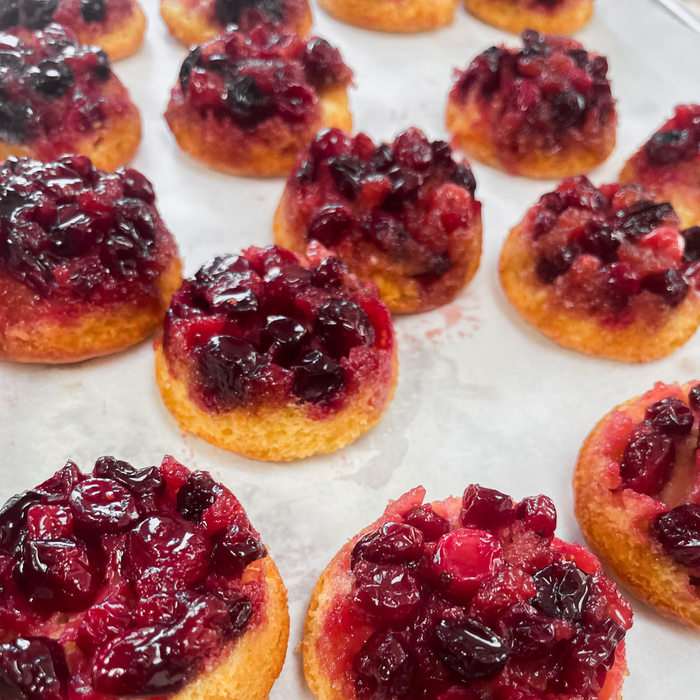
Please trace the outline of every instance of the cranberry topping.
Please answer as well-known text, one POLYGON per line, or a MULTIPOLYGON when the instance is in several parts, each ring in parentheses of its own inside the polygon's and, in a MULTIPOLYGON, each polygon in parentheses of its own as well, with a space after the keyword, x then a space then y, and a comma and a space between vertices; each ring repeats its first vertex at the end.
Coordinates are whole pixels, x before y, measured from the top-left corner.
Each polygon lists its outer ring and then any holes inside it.
POLYGON ((676 107, 674 116, 644 145, 643 150, 649 163, 654 167, 673 166, 696 159, 700 153, 700 105, 681 105, 676 107))
POLYGON ((102 127, 110 117, 123 114, 131 109, 128 93, 122 88, 113 90, 106 94, 105 83, 112 78, 110 63, 106 53, 97 47, 81 46, 71 31, 53 23, 45 29, 25 36, 22 40, 9 34, 0 34, 0 72, 4 89, 0 98, 0 138, 14 144, 29 144, 40 159, 49 160, 77 148, 85 133, 102 127))
POLYGON ((95 23, 105 23, 105 33, 109 33, 128 16, 133 12, 133 0, 5 0, 0 10, 0 30, 25 28, 31 30, 44 30, 52 21, 78 32, 95 23))
POLYGON ((177 692, 224 651, 227 643, 261 620, 263 572, 247 568, 268 554, 234 495, 204 472, 191 473, 169 456, 160 465, 139 470, 113 457, 100 457, 92 475, 84 475, 72 462, 35 490, 14 497, 0 511, 0 548, 4 562, 0 569, 0 634, 7 643, 0 645, 0 696, 5 700, 65 700, 70 697, 100 698, 104 696, 129 698, 162 696, 177 692), (212 563, 212 548, 216 554, 216 567, 212 563), (48 629, 56 638, 43 637, 48 629))
POLYGON ((700 505, 691 503, 681 505, 664 514, 658 515, 653 522, 650 529, 651 534, 661 546, 664 552, 670 556, 676 563, 693 568, 700 567, 700 505))
POLYGON ((274 30, 264 25, 257 25, 244 32, 232 27, 225 34, 194 49, 183 63, 178 84, 173 91, 172 98, 177 103, 187 102, 204 117, 211 115, 219 120, 226 120, 243 129, 253 129, 262 122, 276 117, 291 124, 308 124, 320 115, 318 95, 327 89, 349 85, 353 73, 344 63, 338 50, 319 38, 305 39, 297 35, 274 30))
POLYGON ((480 205, 473 198, 476 185, 473 175, 467 164, 454 159, 449 145, 441 141, 430 142, 418 128, 411 128, 397 136, 393 144, 376 144, 363 133, 350 137, 338 129, 328 129, 320 132, 306 150, 299 156, 288 183, 289 194, 297 200, 298 220, 293 224, 303 230, 306 243, 315 240, 337 252, 360 275, 367 270, 368 259, 376 258, 382 261, 382 272, 386 272, 386 266, 427 285, 446 275, 456 264, 453 257, 464 230, 480 212, 480 205))
POLYGON ((439 700, 516 699, 556 696, 562 700, 596 700, 631 620, 629 606, 597 567, 592 573, 592 556, 579 547, 552 539, 557 514, 550 499, 540 495, 517 503, 502 493, 474 485, 466 488, 461 509, 447 501, 438 508, 448 516, 439 515, 431 505, 415 505, 402 509, 393 504, 385 522, 356 540, 350 556, 351 590, 345 599, 346 610, 331 622, 327 633, 348 638, 356 633, 355 624, 366 631, 363 644, 348 660, 348 672, 359 700, 402 700, 412 698, 435 698, 439 700), (418 525, 429 523, 424 535, 418 525))
POLYGON ((119 170, 112 175, 97 170, 85 156, 65 156, 46 164, 25 158, 8 158, 0 169, 0 273, 25 286, 41 298, 53 300, 85 300, 98 305, 130 300, 148 303, 160 298, 159 277, 177 253, 172 239, 153 205, 154 195, 149 182, 134 170, 119 170))
POLYGON ((695 287, 694 274, 684 256, 685 240, 679 229, 679 220, 670 204, 653 202, 638 186, 610 184, 597 189, 583 176, 563 180, 555 191, 543 196, 525 217, 525 228, 530 231, 535 261, 535 272, 542 282, 552 286, 558 299, 568 308, 580 308, 606 319, 621 323, 632 322, 635 308, 641 314, 658 314, 666 308, 676 308, 695 287))
POLYGON ((179 360, 190 368, 189 383, 191 396, 207 410, 223 411, 264 401, 279 402, 304 402, 334 410, 340 407, 359 379, 375 371, 384 372, 390 370, 391 340, 390 319, 387 312, 369 289, 364 289, 339 260, 327 258, 310 267, 304 267, 298 257, 280 248, 270 247, 265 249, 251 248, 239 256, 224 256, 209 262, 175 294, 166 321, 163 347, 170 361, 179 360))
POLYGON ((541 35, 531 29, 522 33, 523 49, 508 49, 504 46, 492 47, 474 59, 466 71, 459 72, 450 99, 458 104, 469 100, 477 100, 493 125, 493 138, 499 149, 523 154, 535 147, 547 151, 559 150, 568 133, 575 133, 577 142, 583 139, 592 147, 603 138, 603 129, 615 120, 614 101, 607 76, 608 64, 604 57, 586 51, 580 43, 567 37, 541 35))

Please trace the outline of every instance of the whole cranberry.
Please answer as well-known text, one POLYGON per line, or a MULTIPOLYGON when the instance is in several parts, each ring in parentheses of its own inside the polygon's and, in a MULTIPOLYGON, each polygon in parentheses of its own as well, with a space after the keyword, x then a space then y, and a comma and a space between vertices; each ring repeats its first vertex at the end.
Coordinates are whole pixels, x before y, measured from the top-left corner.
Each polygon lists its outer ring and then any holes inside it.
POLYGON ((516 513, 518 519, 523 521, 526 528, 534 532, 545 540, 550 542, 553 538, 557 522, 557 515, 555 506, 552 500, 548 497, 544 495, 535 496, 524 498, 518 505, 516 513))
POLYGON ((575 126, 581 125, 585 118, 586 108, 586 101, 584 97, 575 90, 569 89, 562 92, 553 100, 551 110, 551 120, 556 130, 565 130, 575 126))
POLYGON ((97 478, 89 478, 76 485, 71 495, 69 501, 75 524, 92 535, 100 535, 121 533, 127 530, 139 517, 134 498, 127 489, 112 480, 97 478))
POLYGON ((640 238, 665 222, 667 218, 672 217, 675 212, 669 203, 659 203, 649 200, 641 200, 628 207, 616 212, 616 227, 625 235, 640 238))
POLYGON ((85 478, 76 464, 69 460, 66 465, 38 487, 34 490, 38 493, 49 503, 67 501, 76 484, 85 478))
POLYGON ((621 242, 621 233, 612 229, 608 224, 595 221, 587 222, 583 235, 579 237, 578 242, 583 252, 594 255, 600 259, 605 263, 614 263, 617 259, 617 251, 621 242))
POLYGON ((693 226, 681 232, 685 242, 684 249, 683 260, 686 262, 697 262, 700 258, 700 226, 693 226))
POLYGON ((139 172, 133 169, 127 169, 120 172, 122 179, 122 184, 124 191, 124 196, 132 198, 136 198, 141 200, 148 204, 155 204, 155 193, 152 185, 148 179, 139 172))
POLYGON ((639 294, 640 290, 640 282, 631 267, 623 262, 613 262, 603 266, 600 270, 602 290, 612 311, 619 312, 625 309, 628 305, 631 298, 639 294))
POLYGON ((414 576, 403 566, 395 564, 376 564, 362 560, 354 568, 354 582, 351 601, 367 613, 387 622, 396 622, 405 618, 415 610, 420 602, 420 589, 414 576))
POLYGON ((178 511, 184 519, 200 523, 205 510, 212 506, 223 490, 221 486, 215 482, 209 473, 202 471, 196 471, 189 475, 186 482, 178 491, 176 502, 178 511))
POLYGON ((486 626, 469 617, 455 618, 447 618, 439 621, 433 631, 434 644, 439 657, 448 668, 464 679, 470 681, 477 679, 493 677, 505 668, 510 654, 509 643, 486 626))
POLYGON ((669 397, 656 402, 647 407, 645 415, 646 420, 649 420, 655 428, 664 434, 674 436, 686 435, 692 430, 694 419, 693 414, 685 403, 681 399, 674 397, 669 397))
POLYGON ((554 563, 535 573, 533 578, 537 591, 536 596, 531 600, 532 604, 550 618, 556 618, 574 622, 581 621, 585 604, 590 594, 591 584, 590 576, 586 574, 572 562, 560 561, 554 563))
POLYGON ((681 130, 675 129, 668 131, 661 131, 654 134, 644 147, 645 152, 649 160, 656 165, 665 165, 677 163, 693 157, 693 153, 697 154, 697 142, 693 140, 691 133, 688 129, 681 130))
POLYGON ((30 540, 53 540, 71 536, 73 532, 73 519, 70 509, 64 506, 35 504, 27 512, 27 535, 30 540))
POLYGON ((620 466, 620 473, 624 487, 652 496, 657 495, 667 483, 675 464, 675 446, 671 437, 655 432, 640 435, 629 443, 624 452, 620 466))
POLYGON ((551 619, 524 601, 508 607, 499 618, 498 629, 503 638, 510 640, 511 648, 511 654, 514 658, 527 659, 540 658, 553 650, 556 640, 555 628, 551 619))
POLYGON ((394 631, 381 629, 374 632, 353 659, 353 669, 355 673, 355 692, 358 700, 386 700, 393 699, 400 700, 408 696, 411 690, 415 667, 415 663, 394 631))
POLYGON ((562 247, 557 253, 550 257, 539 259, 534 270, 543 282, 550 284, 560 276, 566 273, 580 253, 580 247, 576 244, 570 244, 562 247))
POLYGON ((130 580, 137 584, 150 579, 154 585, 171 586, 194 586, 206 577, 210 566, 210 543, 199 526, 173 513, 151 516, 143 520, 127 535, 124 562, 125 573, 130 580))
POLYGON ((359 345, 372 346, 375 339, 375 333, 371 321, 361 306, 356 302, 338 299, 332 299, 322 304, 314 323, 314 330, 320 337, 329 354, 336 359, 347 357, 351 349, 359 345))
POLYGON ((315 350, 311 350, 300 357, 290 368, 294 373, 294 394, 301 400, 320 405, 330 403, 335 395, 344 387, 344 368, 322 352, 315 350))
POLYGON ((363 162, 355 155, 348 154, 330 158, 327 160, 328 168, 336 190, 347 199, 352 201, 356 199, 361 192, 362 188, 362 180, 365 170, 363 162))
POLYGON ((379 564, 402 564, 416 560, 422 556, 424 538, 420 531, 408 524, 402 523, 389 522, 382 525, 378 529, 368 533, 358 540, 351 553, 351 568, 355 568, 360 559, 379 564))
POLYGON ((266 325, 261 337, 264 347, 274 362, 283 366, 290 364, 298 354, 308 335, 306 328, 292 317, 272 315, 267 317, 266 325))
POLYGON ((511 498, 498 491, 486 488, 476 484, 471 484, 465 490, 462 500, 462 509, 460 515, 462 524, 466 527, 473 527, 481 529, 491 530, 507 526, 515 520, 515 507, 511 498))
POLYGON ((337 204, 328 204, 315 211, 309 221, 306 234, 307 239, 317 240, 329 249, 335 247, 345 235, 351 231, 353 224, 352 216, 345 206, 337 204))
POLYGON ((431 166, 433 161, 432 147, 429 141, 422 131, 413 127, 398 135, 395 140, 394 145, 394 155, 398 164, 415 170, 422 171, 428 170, 431 166))
POLYGON ((656 517, 651 526, 650 531, 652 537, 658 541, 665 553, 681 565, 692 567, 700 566, 700 504, 689 503, 678 506, 670 511, 656 517))
POLYGON ((137 470, 128 463, 110 456, 105 456, 97 458, 94 469, 94 476, 115 481, 123 486, 135 497, 137 506, 140 512, 151 512, 156 506, 156 499, 163 491, 165 487, 162 475, 157 467, 153 466, 137 470))
POLYGON ((338 49, 333 47, 324 39, 314 37, 309 42, 302 59, 305 73, 312 84, 318 89, 324 89, 335 85, 343 78, 347 71, 338 49))
POLYGON ((64 700, 68 681, 70 677, 63 648, 58 642, 47 637, 20 637, 10 642, 0 645, 0 688, 3 700, 64 700))
POLYGON ((689 285, 682 273, 674 269, 670 269, 665 272, 652 273, 643 278, 642 283, 642 289, 650 292, 660 297, 664 303, 673 308, 679 305, 686 297, 689 291, 689 285))
POLYGON ((129 609, 124 603, 116 601, 106 601, 89 609, 83 618, 78 631, 77 644, 87 655, 94 655, 98 648, 102 646, 118 634, 122 633, 131 624, 131 614, 129 609))
POLYGON ((403 517, 405 522, 422 532, 426 541, 431 542, 439 540, 441 536, 451 531, 452 528, 450 523, 447 519, 436 513, 430 504, 414 505, 403 517))
POLYGON ((91 602, 101 582, 100 573, 86 546, 74 538, 62 538, 57 540, 25 541, 22 548, 21 557, 14 571, 15 577, 22 591, 32 605, 54 611, 71 612, 83 609, 91 602))
POLYGON ((435 572, 441 585, 445 587, 449 595, 459 601, 467 601, 472 597, 482 582, 493 574, 494 570, 502 563, 502 550, 498 539, 488 531, 464 528, 452 531, 439 539, 434 559, 435 572))
POLYGON ((272 106, 269 99, 253 76, 239 74, 228 83, 226 95, 226 104, 235 122, 247 127, 252 126, 268 118, 272 112, 272 106))
POLYGON ((247 566, 254 561, 267 557, 267 551, 260 538, 245 528, 234 523, 227 531, 222 531, 222 534, 218 537, 213 550, 213 558, 216 570, 227 577, 236 577, 242 575, 247 566))
POLYGON ((337 128, 331 128, 320 131, 316 136, 310 146, 310 150, 313 157, 318 160, 323 160, 349 153, 351 148, 351 140, 346 133, 337 128))

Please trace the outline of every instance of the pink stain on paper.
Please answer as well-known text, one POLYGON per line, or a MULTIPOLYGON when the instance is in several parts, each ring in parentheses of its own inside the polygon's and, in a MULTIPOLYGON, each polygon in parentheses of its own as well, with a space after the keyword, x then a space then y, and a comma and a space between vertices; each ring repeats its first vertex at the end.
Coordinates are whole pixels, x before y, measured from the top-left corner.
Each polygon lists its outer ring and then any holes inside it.
POLYGON ((477 299, 473 297, 465 297, 456 302, 440 308, 431 313, 413 317, 419 322, 419 326, 412 329, 413 332, 403 334, 406 339, 413 341, 422 335, 433 344, 439 345, 457 338, 473 338, 480 329, 481 323, 478 313, 479 307, 477 299))

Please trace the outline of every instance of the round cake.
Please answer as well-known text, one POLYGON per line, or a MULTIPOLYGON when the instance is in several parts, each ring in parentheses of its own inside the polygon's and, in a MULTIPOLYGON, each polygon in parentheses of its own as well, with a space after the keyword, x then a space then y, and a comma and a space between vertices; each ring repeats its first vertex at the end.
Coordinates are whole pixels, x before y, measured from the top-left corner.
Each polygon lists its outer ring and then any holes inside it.
POLYGON ((0 33, 0 77, 3 87, 0 103, 0 160, 13 156, 26 156, 47 162, 65 154, 78 153, 88 156, 98 169, 111 171, 129 162, 135 154, 141 138, 140 116, 126 89, 112 71, 109 59, 104 50, 79 44, 71 31, 52 23, 43 31, 20 31, 18 36, 0 33))
POLYGON ((617 114, 608 76, 608 63, 605 57, 586 51, 579 42, 564 36, 545 36, 532 30, 522 32, 523 49, 511 49, 501 46, 491 47, 474 59, 466 71, 457 71, 455 84, 449 96, 446 114, 447 129, 454 135, 454 144, 478 161, 512 174, 535 178, 555 179, 586 172, 606 160, 614 148, 616 140, 617 114))
POLYGON ((135 170, 120 170, 110 175, 96 169, 86 156, 65 156, 46 165, 26 158, 8 158, 0 169, 0 358, 17 361, 58 363, 73 362, 119 351, 143 339, 161 325, 172 295, 181 283, 181 264, 175 242, 155 208, 155 194, 149 181, 135 170))
POLYGON ((311 245, 308 259, 273 246, 265 248, 249 248, 240 255, 220 256, 205 265, 175 293, 166 318, 163 337, 156 342, 156 378, 166 406, 184 430, 222 448, 244 456, 265 460, 288 460, 336 450, 378 424, 393 396, 398 370, 395 339, 390 313, 378 298, 373 287, 360 283, 342 262, 311 245))
POLYGON ((319 0, 319 5, 332 16, 345 23, 371 30, 396 33, 412 33, 433 30, 452 24, 459 0, 319 0))
POLYGON ((160 12, 171 34, 179 41, 188 47, 211 40, 226 31, 227 27, 234 25, 239 28, 249 29, 260 23, 268 23, 288 32, 307 35, 311 27, 313 17, 307 0, 222 0, 160 0, 160 12))
POLYGON ((242 700, 265 700, 283 665, 289 630, 286 591, 275 565, 237 498, 205 471, 191 472, 169 455, 157 466, 135 469, 126 462, 107 456, 98 458, 92 474, 83 474, 72 461, 41 485, 11 498, 0 511, 0 688, 4 700, 52 700, 120 698, 242 700))
POLYGON ((107 52, 112 60, 119 60, 135 53, 141 46, 146 28, 146 18, 137 0, 4 0, 0 9, 0 31, 8 31, 12 33, 46 29, 53 21, 74 32, 81 44, 98 45, 107 52))
POLYGON ((700 409, 700 383, 694 381, 682 385, 657 383, 652 390, 615 408, 600 421, 584 442, 574 474, 575 513, 585 538, 626 587, 660 613, 677 619, 693 628, 700 628, 700 599, 697 588, 700 572, 700 487, 696 463, 700 409))
POLYGON ((231 29, 224 35, 193 50, 183 64, 178 82, 172 93, 165 117, 180 147, 196 159, 217 170, 237 175, 287 175, 297 155, 321 128, 333 126, 351 130, 352 118, 348 108, 347 87, 352 83, 352 72, 344 63, 338 50, 322 39, 278 32, 260 24, 249 33, 231 29))
POLYGON ((620 176, 621 181, 638 183, 651 192, 661 201, 669 201, 680 216, 682 225, 687 227, 700 226, 700 105, 680 105, 675 108, 675 113, 625 165, 620 176))
POLYGON ((310 242, 317 241, 341 258, 360 279, 372 281, 378 286, 382 299, 392 312, 407 313, 426 311, 451 302, 474 275, 479 265, 482 238, 481 205, 474 197, 476 183, 469 165, 454 157, 448 144, 442 141, 430 142, 420 130, 412 128, 397 136, 393 143, 376 145, 365 133, 352 137, 337 129, 325 130, 300 154, 290 175, 275 217, 275 240, 279 245, 302 254, 310 242))
POLYGON ((501 29, 518 34, 528 29, 533 29, 539 32, 554 34, 570 34, 580 30, 593 16, 594 0, 464 0, 465 5, 470 12, 483 21, 501 29))
POLYGON ((439 700, 529 700, 542 697, 563 700, 619 700, 626 668, 624 636, 632 623, 632 611, 611 580, 604 575, 597 559, 581 545, 566 543, 554 537, 557 513, 551 500, 542 495, 516 501, 493 489, 470 485, 462 497, 424 504, 425 490, 417 487, 389 505, 383 516, 342 547, 318 580, 309 606, 302 645, 307 682, 319 700, 417 700, 424 697, 439 700))
POLYGON ((558 344, 588 354, 628 362, 645 362, 669 355, 695 333, 700 322, 700 298, 698 294, 698 273, 700 269, 700 230, 680 231, 678 218, 670 204, 656 202, 638 186, 611 184, 596 188, 583 176, 564 180, 555 191, 543 195, 508 236, 501 253, 500 280, 507 297, 525 320, 558 344))

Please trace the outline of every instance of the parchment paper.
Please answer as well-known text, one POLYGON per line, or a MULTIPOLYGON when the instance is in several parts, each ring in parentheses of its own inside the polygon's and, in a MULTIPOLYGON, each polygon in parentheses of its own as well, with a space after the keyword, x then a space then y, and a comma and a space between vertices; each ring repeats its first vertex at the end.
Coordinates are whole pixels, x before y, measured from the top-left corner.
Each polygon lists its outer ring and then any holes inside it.
MULTIPOLYGON (((168 452, 190 467, 209 470, 237 494, 269 546, 289 590, 292 629, 287 663, 271 697, 275 700, 310 700, 297 650, 310 592, 320 572, 347 538, 378 517, 388 500, 421 483, 427 488, 429 500, 460 494, 468 483, 479 482, 519 497, 545 492, 558 505, 560 538, 582 540, 572 513, 571 474, 582 441, 598 419, 617 404, 650 388, 655 381, 700 379, 700 333, 668 359, 641 367, 585 357, 559 348, 525 324, 510 307, 497 282, 497 259, 503 238, 531 204, 554 184, 509 177, 474 163, 478 196, 484 204, 484 254, 476 278, 454 304, 432 313, 395 320, 400 350, 400 378, 396 396, 382 424, 352 445, 333 454, 290 464, 267 464, 236 457, 180 432, 164 407, 154 381, 152 339, 122 354, 66 367, 0 365, 0 501, 43 480, 71 458, 88 471, 98 455, 113 454, 138 466, 157 463, 168 452)), ((272 242, 271 221, 284 181, 243 179, 213 173, 179 151, 161 115, 187 50, 169 37, 153 0, 143 0, 151 22, 141 53, 115 66, 143 113, 144 140, 134 165, 154 180, 163 216, 177 238, 189 275, 213 255, 272 242)), ((434 138, 446 138, 442 117, 453 68, 464 68, 477 53, 497 42, 516 43, 516 38, 483 25, 459 8, 454 26, 436 32, 410 36, 394 36, 360 30, 337 23, 315 7, 315 32, 339 46, 356 76, 351 101, 357 127, 378 139, 391 139, 401 129, 416 124, 434 138)), ((578 36, 587 48, 608 55, 620 117, 618 147, 607 163, 590 176, 597 184, 615 179, 627 156, 669 116, 675 103, 700 101, 700 40, 650 0, 599 0, 595 18, 578 36)), ((628 635, 629 678, 624 685, 627 700, 691 699, 700 696, 700 637, 633 600, 635 625, 628 635)))

